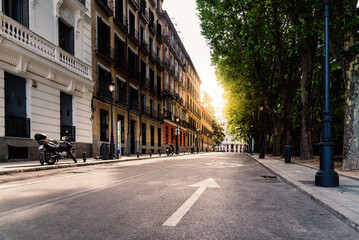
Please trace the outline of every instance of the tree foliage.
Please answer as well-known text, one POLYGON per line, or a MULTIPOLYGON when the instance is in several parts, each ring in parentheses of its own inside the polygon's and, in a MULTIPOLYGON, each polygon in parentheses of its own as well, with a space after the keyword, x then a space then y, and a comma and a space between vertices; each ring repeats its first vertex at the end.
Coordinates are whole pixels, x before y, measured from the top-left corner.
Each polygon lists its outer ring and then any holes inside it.
MULTIPOLYGON (((273 147, 273 154, 279 155, 282 147, 288 144, 293 144, 301 148, 301 154, 303 158, 310 158, 312 154, 312 138, 316 142, 320 142, 321 123, 323 104, 322 88, 323 84, 323 66, 324 2, 315 0, 268 0, 264 1, 256 0, 197 0, 197 5, 201 21, 202 33, 208 41, 211 51, 212 61, 216 68, 216 72, 219 83, 223 86, 227 102, 225 111, 231 133, 245 140, 251 135, 258 136, 258 106, 260 102, 264 102, 265 125, 267 145, 273 147)), ((334 104, 332 104, 335 139, 340 143, 344 111, 344 89, 341 80, 346 79, 337 72, 344 71, 343 64, 335 62, 349 59, 348 55, 355 59, 358 44, 357 37, 358 21, 354 1, 347 0, 333 3, 333 21, 331 25, 336 32, 332 40, 338 43, 333 45, 338 48, 336 60, 332 62, 331 78, 335 78, 331 85, 337 87, 333 94, 334 104), (345 41, 349 42, 350 51, 344 47, 340 48, 340 42, 344 46, 345 41)))

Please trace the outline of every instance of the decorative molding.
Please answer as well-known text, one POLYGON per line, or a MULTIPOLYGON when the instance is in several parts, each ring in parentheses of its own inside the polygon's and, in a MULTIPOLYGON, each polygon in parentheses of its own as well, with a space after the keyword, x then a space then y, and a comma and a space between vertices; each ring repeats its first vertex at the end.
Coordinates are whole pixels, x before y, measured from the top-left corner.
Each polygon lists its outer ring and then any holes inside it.
POLYGON ((33 9, 35 5, 36 4, 37 0, 30 0, 30 5, 33 9))
POLYGON ((77 40, 81 32, 80 29, 80 25, 84 17, 84 13, 80 12, 80 14, 78 14, 75 18, 75 22, 76 34, 76 38, 77 40))
POLYGON ((0 48, 0 60, 2 60, 4 62, 14 66, 18 66, 17 65, 19 61, 19 57, 7 51, 4 51, 6 50, 0 48))
POLYGON ((63 4, 60 8, 59 13, 60 17, 65 20, 65 21, 73 26, 75 26, 75 18, 73 13, 64 5, 63 4))
POLYGON ((22 74, 26 73, 27 69, 27 68, 29 61, 24 59, 22 55, 20 55, 19 58, 19 60, 16 66, 16 70, 14 70, 18 73, 22 73, 22 74))
POLYGON ((50 80, 55 80, 55 75, 52 71, 50 67, 49 70, 48 74, 46 78, 50 80))
POLYGON ((56 4, 56 7, 55 12, 56 10, 55 14, 55 18, 57 18, 57 20, 60 16, 60 9, 63 3, 63 0, 58 0, 56 4))
POLYGON ((81 90, 81 93, 85 93, 87 90, 86 85, 84 84, 81 90))
POLYGON ((72 78, 70 82, 70 83, 67 88, 66 91, 70 93, 73 93, 75 89, 76 85, 76 84, 72 78))

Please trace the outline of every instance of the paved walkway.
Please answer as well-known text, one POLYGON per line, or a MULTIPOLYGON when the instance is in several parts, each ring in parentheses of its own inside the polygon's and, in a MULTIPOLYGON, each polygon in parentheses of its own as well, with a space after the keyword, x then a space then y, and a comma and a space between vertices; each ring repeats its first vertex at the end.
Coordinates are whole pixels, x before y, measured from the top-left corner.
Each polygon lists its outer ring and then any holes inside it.
POLYGON ((284 160, 275 159, 269 156, 265 156, 265 159, 259 159, 259 155, 248 155, 258 162, 274 174, 281 178, 285 182, 291 185, 301 192, 305 194, 313 200, 325 208, 340 219, 359 232, 359 179, 350 176, 346 176, 341 173, 339 179, 340 184, 339 187, 333 188, 317 187, 314 182, 316 173, 318 169, 300 164, 290 163, 284 163, 284 160))

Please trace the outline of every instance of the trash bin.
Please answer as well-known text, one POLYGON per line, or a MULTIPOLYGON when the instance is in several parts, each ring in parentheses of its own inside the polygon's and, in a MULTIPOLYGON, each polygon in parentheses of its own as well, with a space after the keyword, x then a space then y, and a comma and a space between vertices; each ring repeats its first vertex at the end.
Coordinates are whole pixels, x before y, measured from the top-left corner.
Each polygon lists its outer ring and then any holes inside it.
POLYGON ((285 148, 285 163, 291 163, 291 146, 287 145, 285 148))
POLYGON ((102 158, 102 160, 108 160, 109 158, 109 152, 108 147, 107 145, 109 144, 103 143, 102 142, 100 150, 100 154, 102 158))

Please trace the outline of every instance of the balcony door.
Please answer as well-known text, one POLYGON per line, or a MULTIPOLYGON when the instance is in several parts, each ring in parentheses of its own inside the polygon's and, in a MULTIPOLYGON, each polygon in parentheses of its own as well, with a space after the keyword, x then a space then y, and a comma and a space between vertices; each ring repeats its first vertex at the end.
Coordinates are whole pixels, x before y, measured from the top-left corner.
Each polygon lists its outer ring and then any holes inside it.
POLYGON ((60 95, 60 114, 61 134, 60 132, 61 137, 71 135, 72 141, 75 141, 75 128, 73 125, 73 111, 72 96, 68 94, 61 92, 60 95))
POLYGON ((5 14, 6 15, 23 25, 28 28, 29 26, 29 1, 27 0, 3 0, 2 3, 2 9, 5 14))
POLYGON ((13 75, 9 73, 5 72, 5 135, 15 137, 30 137, 30 119, 27 119, 26 106, 26 79, 13 75))

